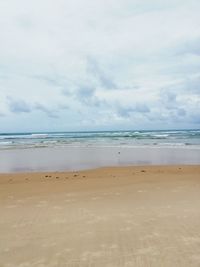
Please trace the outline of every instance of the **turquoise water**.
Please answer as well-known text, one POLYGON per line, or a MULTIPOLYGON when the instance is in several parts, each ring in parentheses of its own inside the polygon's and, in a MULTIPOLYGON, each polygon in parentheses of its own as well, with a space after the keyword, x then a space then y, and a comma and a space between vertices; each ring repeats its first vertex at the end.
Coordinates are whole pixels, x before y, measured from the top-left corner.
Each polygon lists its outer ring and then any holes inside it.
POLYGON ((200 130, 159 130, 155 131, 110 131, 88 132, 53 132, 31 133, 0 133, 0 149, 12 149, 17 148, 17 149, 45 147, 74 146, 117 146, 132 147, 137 146, 174 147, 180 147, 193 146, 200 149, 200 130))

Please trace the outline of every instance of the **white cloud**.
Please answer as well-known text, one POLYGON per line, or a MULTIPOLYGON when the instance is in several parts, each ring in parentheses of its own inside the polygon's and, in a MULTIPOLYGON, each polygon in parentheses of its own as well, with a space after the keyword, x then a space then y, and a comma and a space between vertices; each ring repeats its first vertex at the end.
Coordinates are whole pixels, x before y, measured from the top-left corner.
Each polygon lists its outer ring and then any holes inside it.
POLYGON ((132 128, 158 128, 167 127, 172 128, 183 127, 188 128, 199 127, 196 110, 200 110, 200 90, 198 81, 200 76, 200 56, 199 52, 200 44, 200 20, 199 16, 200 4, 199 0, 170 0, 165 3, 161 0, 154 0, 150 2, 146 0, 111 0, 103 1, 79 0, 73 1, 57 0, 28 1, 22 0, 0 1, 0 115, 1 131, 44 130, 72 130, 132 128))

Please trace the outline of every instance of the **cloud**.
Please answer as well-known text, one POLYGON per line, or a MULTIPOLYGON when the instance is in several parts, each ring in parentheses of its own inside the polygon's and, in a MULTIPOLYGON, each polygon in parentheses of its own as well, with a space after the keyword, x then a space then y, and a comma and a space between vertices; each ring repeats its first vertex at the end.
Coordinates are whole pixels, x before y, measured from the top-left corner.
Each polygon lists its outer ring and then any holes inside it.
POLYGON ((7 100, 8 100, 9 110, 12 112, 17 114, 18 113, 30 113, 31 111, 30 105, 24 101, 22 100, 16 100, 10 97, 8 97, 7 100))
POLYGON ((98 108, 102 108, 106 106, 106 101, 98 98, 95 93, 96 90, 91 87, 84 86, 80 86, 76 92, 75 95, 75 99, 77 99, 81 104, 85 106, 86 104, 89 107, 98 108))
POLYGON ((34 110, 38 111, 42 111, 43 112, 50 118, 55 118, 55 119, 59 117, 57 111, 50 109, 43 105, 39 103, 35 103, 37 104, 34 104, 34 110))
POLYGON ((95 91, 94 89, 90 87, 84 86, 85 87, 80 87, 79 90, 78 89, 76 96, 77 94, 78 98, 82 99, 86 99, 90 98, 94 96, 95 91))
POLYGON ((186 54, 190 54, 200 56, 200 37, 198 36, 199 37, 195 37, 190 40, 187 40, 181 44, 177 52, 177 53, 181 55, 186 54))
POLYGON ((47 83, 48 84, 55 86, 61 85, 60 84, 60 80, 55 77, 48 76, 36 74, 37 75, 32 75, 33 80, 34 79, 41 80, 43 83, 43 81, 47 83))
POLYGON ((177 115, 181 117, 185 117, 186 113, 185 109, 181 108, 178 108, 177 111, 177 115))
POLYGON ((200 125, 200 113, 196 114, 193 114, 190 119, 192 119, 190 120, 196 124, 200 125))
POLYGON ((88 57, 87 58, 87 70, 88 72, 91 76, 96 78, 99 85, 103 87, 105 89, 117 89, 117 86, 113 81, 102 67, 101 68, 99 64, 94 58, 88 57))
POLYGON ((161 102, 163 106, 164 107, 169 110, 171 110, 177 107, 178 103, 177 105, 177 91, 176 93, 174 92, 175 90, 172 91, 168 89, 164 89, 166 90, 161 90, 160 95, 161 102))
POLYGON ((136 103, 134 106, 130 107, 123 107, 119 106, 117 107, 117 111, 119 115, 119 116, 127 118, 127 117, 131 117, 131 115, 138 113, 142 114, 149 113, 150 111, 149 107, 145 104, 141 103, 136 103))
POLYGON ((200 95, 200 75, 186 79, 184 83, 182 85, 182 89, 183 87, 185 91, 190 93, 194 93, 195 94, 200 95))
POLYGON ((0 53, 0 96, 1 106, 0 112, 5 115, 0 117, 1 130, 23 131, 23 120, 27 118, 26 128, 38 130, 49 129, 53 127, 52 118, 56 118, 55 130, 121 129, 128 128, 150 128, 169 127, 199 128, 198 112, 200 103, 200 49, 200 19, 199 15, 200 5, 199 0, 170 0, 165 3, 161 0, 155 0, 151 2, 138 0, 81 1, 47 0, 42 1, 8 0, 0 2, 0 30, 1 34, 0 53))
MULTIPOLYGON (((7 97, 9 110, 13 113, 16 114, 25 113, 29 113, 37 111, 40 111, 44 113, 50 118, 57 118, 58 116, 57 111, 50 109, 43 105, 39 103, 28 103, 21 99, 12 99, 12 97, 7 97)), ((62 108, 63 110, 63 107, 62 108)))

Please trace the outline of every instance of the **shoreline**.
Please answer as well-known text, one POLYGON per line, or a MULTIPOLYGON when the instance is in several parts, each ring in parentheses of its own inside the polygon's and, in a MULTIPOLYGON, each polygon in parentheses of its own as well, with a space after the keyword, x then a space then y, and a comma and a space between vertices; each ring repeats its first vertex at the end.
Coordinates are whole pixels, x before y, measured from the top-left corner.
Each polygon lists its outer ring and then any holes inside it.
POLYGON ((157 169, 161 168, 167 169, 172 168, 176 169, 181 168, 199 168, 200 166, 200 164, 167 164, 161 165, 163 164, 148 165, 144 165, 140 164, 142 165, 120 165, 122 166, 117 165, 113 165, 98 167, 90 168, 86 169, 68 170, 47 171, 38 171, 36 170, 32 171, 12 172, 0 172, 0 178, 5 175, 6 176, 13 176, 18 175, 16 176, 25 175, 35 175, 54 174, 68 174, 94 172, 109 169, 115 170, 128 169, 130 168, 135 169, 145 169, 143 168, 150 169, 157 169))
POLYGON ((0 173, 28 172, 43 171, 71 171, 97 168, 109 166, 150 165, 180 165, 178 164, 191 165, 200 164, 200 156, 199 149, 187 148, 169 148, 129 147, 61 147, 57 148, 39 148, 19 150, 0 150, 0 173))

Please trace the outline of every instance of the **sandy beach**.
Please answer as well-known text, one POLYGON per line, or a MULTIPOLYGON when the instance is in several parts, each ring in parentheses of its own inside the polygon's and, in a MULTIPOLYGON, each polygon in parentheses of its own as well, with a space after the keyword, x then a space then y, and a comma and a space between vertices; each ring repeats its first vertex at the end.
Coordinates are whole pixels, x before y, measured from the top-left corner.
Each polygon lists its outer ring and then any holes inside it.
POLYGON ((161 266, 165 267, 178 266, 200 266, 200 166, 148 166, 104 168, 86 171, 73 172, 0 174, 0 267, 59 266, 107 266, 112 267, 124 266, 128 267, 137 266, 161 266))

